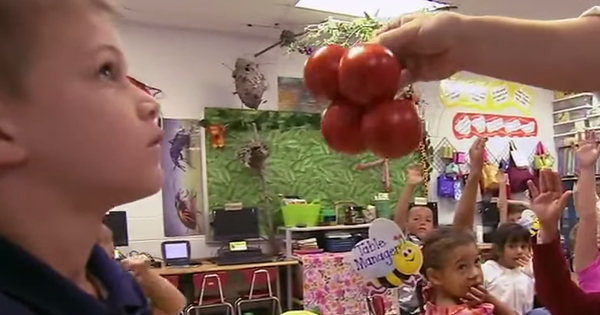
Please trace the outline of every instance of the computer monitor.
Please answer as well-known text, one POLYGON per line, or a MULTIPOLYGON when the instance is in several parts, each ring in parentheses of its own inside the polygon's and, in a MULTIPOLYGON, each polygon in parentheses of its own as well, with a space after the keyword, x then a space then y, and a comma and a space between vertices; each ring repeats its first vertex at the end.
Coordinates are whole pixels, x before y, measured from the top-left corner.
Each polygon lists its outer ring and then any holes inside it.
POLYGON ((161 243, 162 254, 164 262, 168 265, 181 265, 190 263, 191 251, 191 246, 189 241, 181 240, 179 241, 166 241, 161 243))
POLYGON ((127 218, 126 211, 109 211, 105 216, 103 222, 113 233, 113 241, 115 246, 128 246, 128 231, 127 218))
POLYGON ((244 207, 244 208, 237 210, 213 209, 213 237, 215 241, 238 241, 250 239, 256 239, 260 237, 260 230, 258 209, 253 207, 244 207))

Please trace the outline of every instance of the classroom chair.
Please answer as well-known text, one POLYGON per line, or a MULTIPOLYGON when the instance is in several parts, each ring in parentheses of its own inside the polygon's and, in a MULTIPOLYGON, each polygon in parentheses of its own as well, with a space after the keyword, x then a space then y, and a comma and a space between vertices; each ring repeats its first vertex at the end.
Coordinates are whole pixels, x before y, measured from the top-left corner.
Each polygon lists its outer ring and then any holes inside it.
POLYGON ((238 315, 243 315, 242 305, 245 304, 269 301, 271 302, 272 310, 272 314, 282 314, 282 309, 280 301, 273 293, 271 284, 273 280, 277 281, 278 273, 278 268, 266 268, 264 269, 246 269, 241 271, 245 282, 250 284, 250 288, 247 294, 245 294, 236 301, 234 305, 238 315), (266 285, 267 289, 262 291, 256 290, 256 286, 265 286, 266 285))
POLYGON ((164 276, 162 277, 169 281, 172 285, 179 289, 179 285, 180 281, 179 276, 164 276))
POLYGON ((211 308, 224 308, 227 310, 227 314, 234 315, 235 311, 233 305, 225 300, 223 291, 223 287, 227 284, 228 276, 226 272, 218 272, 216 273, 201 273, 193 275, 193 281, 194 289, 200 291, 197 301, 196 301, 185 310, 185 314, 190 315, 195 313, 198 314, 200 310, 211 308), (212 296, 206 295, 207 291, 215 291, 218 293, 212 296))

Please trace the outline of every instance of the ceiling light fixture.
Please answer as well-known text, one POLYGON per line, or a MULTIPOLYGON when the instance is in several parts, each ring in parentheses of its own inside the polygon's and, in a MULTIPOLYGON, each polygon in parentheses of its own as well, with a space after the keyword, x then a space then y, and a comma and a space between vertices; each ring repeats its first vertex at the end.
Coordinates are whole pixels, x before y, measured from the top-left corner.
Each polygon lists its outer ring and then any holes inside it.
POLYGON ((385 19, 396 17, 400 15, 425 10, 433 10, 449 6, 446 3, 434 0, 300 0, 294 5, 298 8, 319 11, 348 16, 361 17, 367 14, 374 17, 385 19))

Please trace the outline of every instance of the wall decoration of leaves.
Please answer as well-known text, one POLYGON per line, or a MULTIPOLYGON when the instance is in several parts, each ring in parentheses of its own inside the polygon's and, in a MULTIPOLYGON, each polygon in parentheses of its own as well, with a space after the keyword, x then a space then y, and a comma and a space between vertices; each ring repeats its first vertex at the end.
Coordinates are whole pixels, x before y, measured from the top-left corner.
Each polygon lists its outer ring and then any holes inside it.
MULTIPOLYGON (((374 195, 382 191, 381 170, 376 168, 359 171, 355 168, 358 164, 377 160, 375 156, 368 154, 352 157, 341 155, 330 150, 323 140, 319 130, 320 114, 268 111, 258 111, 238 109, 208 108, 204 111, 206 123, 226 125, 225 148, 215 149, 208 143, 206 147, 207 183, 209 208, 214 208, 229 202, 240 202, 248 206, 260 206, 264 200, 256 176, 235 157, 238 148, 254 138, 252 123, 256 124, 262 141, 267 143, 270 155, 265 163, 265 176, 275 218, 275 225, 281 225, 278 202, 279 194, 300 196, 310 201, 316 199, 322 200, 325 207, 331 207, 332 202, 349 199, 363 205, 370 204, 374 195)), ((420 161, 420 151, 390 163, 390 174, 392 185, 391 199, 394 204, 397 199, 397 193, 403 185, 407 166, 420 161)), ((416 193, 425 196, 420 186, 416 193)))

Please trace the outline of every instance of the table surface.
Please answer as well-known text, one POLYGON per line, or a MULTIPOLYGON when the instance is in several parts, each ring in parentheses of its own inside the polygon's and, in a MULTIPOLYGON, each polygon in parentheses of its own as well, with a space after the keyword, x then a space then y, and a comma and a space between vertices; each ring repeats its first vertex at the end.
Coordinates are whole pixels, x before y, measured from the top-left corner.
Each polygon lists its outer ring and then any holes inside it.
POLYGON ((215 272, 224 271, 234 271, 246 269, 278 267, 294 265, 299 264, 298 260, 290 259, 288 260, 284 260, 260 263, 229 265, 220 266, 210 261, 202 261, 200 265, 181 267, 163 267, 154 269, 162 276, 175 275, 181 275, 197 273, 215 272))

